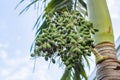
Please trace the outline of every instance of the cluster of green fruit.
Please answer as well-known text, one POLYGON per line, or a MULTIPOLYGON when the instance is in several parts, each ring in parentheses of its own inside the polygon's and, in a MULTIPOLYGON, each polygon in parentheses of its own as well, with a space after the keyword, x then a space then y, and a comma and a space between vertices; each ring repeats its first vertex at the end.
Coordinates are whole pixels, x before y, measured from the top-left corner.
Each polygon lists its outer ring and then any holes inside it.
POLYGON ((91 38, 91 34, 93 34, 99 30, 95 29, 94 30, 93 24, 85 19, 85 18, 81 16, 81 15, 78 11, 72 10, 71 11, 55 12, 53 17, 50 15, 46 16, 47 28, 43 29, 42 30, 42 34, 39 34, 36 39, 35 47, 34 52, 34 53, 30 55, 33 57, 38 56, 42 56, 44 57, 46 61, 50 59, 54 64, 56 62, 55 58, 58 57, 60 57, 62 61, 66 66, 69 70, 70 69, 75 66, 75 64, 80 62, 82 58, 82 55, 89 56, 91 55, 91 47, 94 47, 93 43, 93 39, 91 38))

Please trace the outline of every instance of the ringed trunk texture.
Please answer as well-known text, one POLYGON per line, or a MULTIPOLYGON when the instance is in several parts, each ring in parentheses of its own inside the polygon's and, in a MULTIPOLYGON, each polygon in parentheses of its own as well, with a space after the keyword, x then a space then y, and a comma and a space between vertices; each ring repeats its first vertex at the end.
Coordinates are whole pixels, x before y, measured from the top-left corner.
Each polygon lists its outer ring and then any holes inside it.
POLYGON ((100 55, 106 56, 110 57, 109 58, 105 60, 100 63, 96 64, 97 66, 97 71, 96 76, 97 80, 120 80, 120 62, 117 60, 116 51, 114 47, 114 44, 112 43, 106 43, 108 42, 104 43, 106 42, 99 44, 95 47, 97 51, 98 51, 100 55))

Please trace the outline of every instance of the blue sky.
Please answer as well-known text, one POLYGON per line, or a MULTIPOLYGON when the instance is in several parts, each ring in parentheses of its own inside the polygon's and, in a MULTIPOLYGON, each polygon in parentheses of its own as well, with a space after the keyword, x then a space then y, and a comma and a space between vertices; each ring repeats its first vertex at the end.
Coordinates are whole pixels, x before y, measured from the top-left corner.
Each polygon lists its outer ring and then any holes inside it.
MULTIPOLYGON (((51 64, 49 68, 49 62, 44 61, 42 58, 38 59, 37 58, 36 68, 34 73, 31 71, 33 71, 34 59, 33 61, 30 57, 30 51, 31 43, 33 42, 34 38, 34 32, 36 32, 32 30, 32 28, 35 22, 36 18, 36 11, 34 11, 34 8, 32 8, 28 11, 22 14, 23 15, 18 15, 21 10, 23 9, 26 4, 26 3, 23 4, 15 10, 14 8, 19 1, 20 0, 1 0, 0 5, 0 80, 54 80, 60 80, 61 75, 63 72, 63 68, 60 68, 59 65, 55 65, 51 64)), ((117 39, 120 34, 120 23, 120 11, 119 7, 120 3, 120 0, 107 0, 110 13, 112 20, 113 28, 115 36, 115 40, 117 39)))

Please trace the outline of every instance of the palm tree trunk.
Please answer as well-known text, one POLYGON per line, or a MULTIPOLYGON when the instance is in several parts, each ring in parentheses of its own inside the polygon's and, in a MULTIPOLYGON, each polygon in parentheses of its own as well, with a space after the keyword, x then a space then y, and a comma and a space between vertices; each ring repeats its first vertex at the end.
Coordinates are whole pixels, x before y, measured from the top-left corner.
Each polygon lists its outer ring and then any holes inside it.
POLYGON ((114 46, 114 44, 110 43, 102 43, 96 46, 97 51, 101 54, 99 55, 108 56, 109 58, 100 63, 97 64, 97 71, 96 76, 97 80, 120 80, 120 62, 117 60, 116 53, 114 46))
POLYGON ((99 29, 99 32, 94 35, 93 36, 93 37, 95 41, 96 49, 100 55, 108 57, 108 58, 99 63, 96 64, 97 68, 97 71, 96 76, 97 80, 120 80, 120 63, 117 59, 116 52, 114 45, 114 38, 112 28, 111 22, 107 6, 106 1, 107 0, 87 0, 88 15, 91 22, 93 22, 95 28, 99 29))

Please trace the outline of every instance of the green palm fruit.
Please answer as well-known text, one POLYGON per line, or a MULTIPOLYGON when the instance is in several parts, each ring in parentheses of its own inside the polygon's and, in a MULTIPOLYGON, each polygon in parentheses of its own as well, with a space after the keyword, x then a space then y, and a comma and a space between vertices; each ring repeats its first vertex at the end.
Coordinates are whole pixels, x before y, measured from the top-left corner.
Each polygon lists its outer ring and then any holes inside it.
POLYGON ((68 23, 69 22, 69 18, 65 18, 63 21, 64 23, 68 23))
POLYGON ((90 38, 91 38, 91 35, 88 35, 85 37, 90 38))
POLYGON ((66 25, 62 22, 61 24, 60 22, 60 26, 64 26, 66 25))
POLYGON ((52 29, 50 28, 49 27, 48 32, 52 32, 52 29))
POLYGON ((87 56, 91 56, 91 53, 87 52, 87 54, 86 52, 87 56))
POLYGON ((65 11, 62 13, 66 16, 68 16, 70 14, 66 11, 65 11))
POLYGON ((64 62, 68 59, 65 57, 63 57, 62 60, 64 62))
POLYGON ((67 66, 70 64, 69 60, 66 60, 64 64, 67 66))
MULTIPOLYGON (((75 15, 80 16, 80 12, 76 11, 75 14, 75 15)), ((74 14, 73 13, 73 15, 74 15, 74 14)))
POLYGON ((53 47, 55 45, 55 41, 54 40, 50 40, 49 42, 53 47))
POLYGON ((93 23, 92 23, 88 21, 87 23, 86 21, 86 26, 91 27, 93 27, 93 23))
POLYGON ((75 53, 76 49, 77 48, 73 48, 71 52, 74 53, 75 53))
POLYGON ((51 23, 50 22, 49 27, 53 28, 53 23, 51 23))
POLYGON ((90 42, 94 42, 95 41, 91 38, 87 38, 88 40, 86 41, 90 42))
POLYGON ((48 61, 48 56, 45 56, 45 60, 48 61))
POLYGON ((55 59, 52 58, 52 63, 55 64, 55 59))
POLYGON ((67 68, 69 71, 72 67, 72 65, 68 65, 67 68))
POLYGON ((41 53, 41 57, 45 57, 45 54, 43 53, 41 53))
POLYGON ((43 32, 46 33, 48 32, 47 29, 42 29, 43 32))
POLYGON ((43 46, 41 44, 39 47, 39 50, 42 50, 43 48, 43 46))
POLYGON ((33 53, 32 52, 31 57, 35 57, 37 55, 33 53))
POLYGON ((62 30, 61 33, 61 34, 65 34, 66 32, 66 30, 62 30))
POLYGON ((48 49, 52 47, 51 46, 49 43, 46 43, 46 46, 48 49))
POLYGON ((70 49, 70 52, 73 52, 74 47, 73 45, 70 49))
POLYGON ((63 17, 59 17, 58 20, 58 22, 62 22, 64 20, 63 17))
POLYGON ((57 56, 60 56, 60 53, 58 53, 57 56))
POLYGON ((83 39, 84 38, 86 40, 88 39, 86 38, 91 38, 91 36, 89 35, 84 35, 83 39))
POLYGON ((41 56, 40 50, 37 55, 40 56, 41 56))
POLYGON ((80 26, 79 31, 80 32, 82 32, 84 30, 83 26, 80 26))
POLYGON ((100 31, 98 29, 94 29, 95 33, 96 32, 100 31))
POLYGON ((81 44, 82 46, 86 46, 85 39, 81 44))
POLYGON ((64 54, 64 53, 63 49, 62 51, 59 52, 61 56, 62 55, 64 54))
POLYGON ((89 49, 88 48, 88 53, 92 54, 90 53, 93 52, 89 49))
POLYGON ((90 29, 86 27, 84 30, 84 32, 85 32, 89 33, 90 29))
POLYGON ((61 39, 59 38, 55 38, 55 41, 60 42, 61 42, 61 39))
POLYGON ((73 58, 73 56, 69 55, 68 59, 70 62, 73 58))
POLYGON ((47 47, 46 44, 43 44, 42 48, 43 48, 44 51, 47 47))
POLYGON ((85 35, 90 35, 89 31, 85 32, 82 33, 85 35))
POLYGON ((94 34, 95 34, 95 33, 94 29, 91 29, 91 33, 94 34))
POLYGON ((36 40, 36 41, 35 45, 39 46, 43 43, 39 40, 36 40))
POLYGON ((72 38, 70 42, 73 44, 76 44, 77 42, 77 41, 73 39, 72 38))
MULTIPOLYGON (((82 52, 79 48, 78 53, 80 55, 82 55, 82 52)), ((77 55, 77 57, 78 57, 78 56, 77 55)))
POLYGON ((81 20, 81 24, 85 24, 86 21, 85 20, 81 20))
POLYGON ((69 35, 73 37, 72 38, 76 39, 74 40, 78 39, 79 36, 77 34, 73 33, 69 35))
POLYGON ((85 47, 81 46, 78 47, 82 50, 85 50, 85 47))
POLYGON ((89 46, 85 46, 85 49, 90 49, 90 47, 89 46))
POLYGON ((42 36, 44 35, 40 35, 36 38, 39 39, 44 38, 42 36))
POLYGON ((34 54, 38 53, 37 52, 37 48, 34 49, 34 54))
POLYGON ((79 40, 78 43, 81 44, 83 43, 83 40, 79 40))
POLYGON ((80 55, 82 55, 82 51, 78 48, 76 48, 76 52, 80 55))
POLYGON ((71 64, 72 67, 75 67, 75 64, 71 64))
POLYGON ((77 19, 81 21, 83 18, 80 16, 78 16, 77 19))
POLYGON ((90 56, 91 56, 91 49, 88 49, 87 51, 87 55, 90 56))
POLYGON ((62 42, 58 42, 57 44, 61 46, 62 44, 62 42))
POLYGON ((78 25, 78 23, 75 19, 74 21, 74 25, 78 25))
POLYGON ((91 47, 94 48, 95 48, 95 46, 92 42, 91 47))
POLYGON ((52 38, 49 34, 47 37, 48 39, 52 39, 52 38))
POLYGON ((48 33, 44 33, 43 36, 43 38, 48 36, 48 33))
POLYGON ((71 25, 69 24, 67 24, 66 27, 67 30, 71 30, 71 25))
POLYGON ((61 40, 62 45, 65 46, 66 44, 65 40, 61 40))
POLYGON ((48 39, 49 38, 45 37, 43 39, 44 43, 46 41, 48 41, 48 39))
POLYGON ((57 30, 61 29, 63 27, 61 26, 57 26, 57 30))

